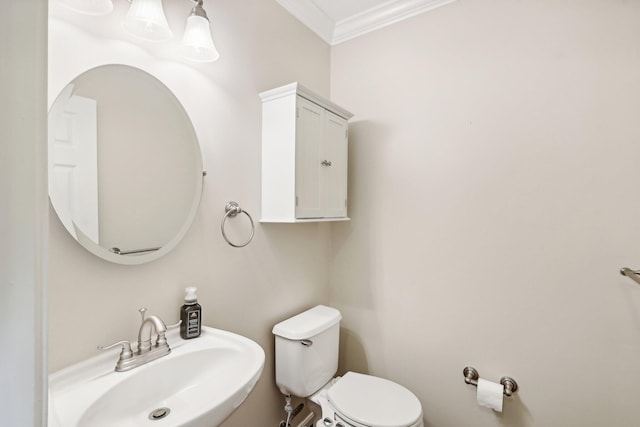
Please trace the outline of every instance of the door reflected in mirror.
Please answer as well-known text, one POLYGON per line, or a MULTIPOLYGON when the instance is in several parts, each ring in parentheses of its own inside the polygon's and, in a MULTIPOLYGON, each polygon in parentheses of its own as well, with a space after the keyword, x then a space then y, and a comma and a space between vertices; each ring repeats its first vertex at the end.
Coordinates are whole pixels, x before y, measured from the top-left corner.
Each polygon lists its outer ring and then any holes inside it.
POLYGON ((186 112, 174 94, 160 81, 144 71, 126 65, 105 65, 86 71, 66 86, 56 99, 49 112, 49 193, 52 206, 69 234, 85 248, 103 259, 122 264, 139 264, 157 259, 175 247, 187 232, 197 211, 202 189, 202 159, 196 133, 186 112))

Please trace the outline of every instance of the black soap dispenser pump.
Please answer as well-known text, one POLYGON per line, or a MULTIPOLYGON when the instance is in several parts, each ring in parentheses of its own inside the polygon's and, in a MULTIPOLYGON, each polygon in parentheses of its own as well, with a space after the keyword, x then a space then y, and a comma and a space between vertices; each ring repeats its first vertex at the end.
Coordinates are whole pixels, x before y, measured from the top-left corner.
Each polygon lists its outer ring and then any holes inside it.
POLYGON ((181 308, 180 313, 181 324, 180 325, 180 334, 183 339, 189 339, 198 337, 201 333, 201 307, 197 302, 197 296, 196 294, 197 288, 193 287, 187 287, 185 290, 185 299, 184 304, 181 308))

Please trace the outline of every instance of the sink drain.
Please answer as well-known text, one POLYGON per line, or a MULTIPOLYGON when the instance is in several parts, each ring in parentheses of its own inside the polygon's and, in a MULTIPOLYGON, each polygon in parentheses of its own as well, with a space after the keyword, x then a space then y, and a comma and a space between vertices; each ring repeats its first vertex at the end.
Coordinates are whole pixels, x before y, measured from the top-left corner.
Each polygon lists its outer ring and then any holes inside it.
POLYGON ((154 410, 150 413, 148 418, 153 421, 162 419, 169 415, 170 411, 170 409, 166 407, 162 407, 154 410))

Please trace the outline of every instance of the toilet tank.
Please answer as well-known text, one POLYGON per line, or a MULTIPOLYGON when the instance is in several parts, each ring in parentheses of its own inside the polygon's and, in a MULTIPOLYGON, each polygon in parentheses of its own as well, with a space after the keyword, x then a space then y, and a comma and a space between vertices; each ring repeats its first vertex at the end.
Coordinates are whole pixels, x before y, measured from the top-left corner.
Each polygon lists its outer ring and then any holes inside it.
POLYGON ((281 392, 286 395, 290 394, 301 397, 307 397, 322 388, 333 376, 337 370, 338 361, 340 312, 334 308, 320 305, 281 322, 274 326, 272 332, 275 336, 275 358, 276 382, 281 392))

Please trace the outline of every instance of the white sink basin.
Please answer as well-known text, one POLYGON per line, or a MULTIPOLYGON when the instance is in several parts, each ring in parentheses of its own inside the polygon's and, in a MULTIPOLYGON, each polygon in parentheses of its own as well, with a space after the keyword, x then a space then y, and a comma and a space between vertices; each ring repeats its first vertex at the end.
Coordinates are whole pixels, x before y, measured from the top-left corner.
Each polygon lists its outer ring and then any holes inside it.
POLYGON ((265 357, 263 349, 254 341, 236 334, 203 326, 201 337, 188 340, 181 339, 177 329, 167 332, 167 340, 172 349, 170 354, 129 371, 115 373, 114 368, 118 358, 119 350, 113 350, 89 359, 49 375, 49 427, 215 427, 224 421, 247 397, 257 382, 263 369, 265 357), (163 410, 168 407, 169 412, 162 418, 163 410), (149 415, 157 410, 156 419, 149 415))

